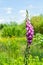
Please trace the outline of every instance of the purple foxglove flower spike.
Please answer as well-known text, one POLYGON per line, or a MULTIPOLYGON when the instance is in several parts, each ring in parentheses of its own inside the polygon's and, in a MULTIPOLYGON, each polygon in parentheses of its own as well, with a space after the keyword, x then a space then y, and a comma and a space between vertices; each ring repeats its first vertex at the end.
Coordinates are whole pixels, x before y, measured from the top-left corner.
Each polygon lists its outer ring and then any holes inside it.
POLYGON ((31 24, 29 19, 28 18, 27 16, 26 21, 26 31, 27 43, 30 45, 32 42, 33 37, 34 33, 34 30, 32 25, 31 24))

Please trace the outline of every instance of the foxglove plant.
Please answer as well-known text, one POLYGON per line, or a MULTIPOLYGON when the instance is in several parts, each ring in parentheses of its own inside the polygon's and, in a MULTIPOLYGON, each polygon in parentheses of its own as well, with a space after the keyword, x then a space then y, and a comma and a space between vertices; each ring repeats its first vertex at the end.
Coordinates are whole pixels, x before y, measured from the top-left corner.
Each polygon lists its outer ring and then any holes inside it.
POLYGON ((30 53, 30 45, 31 45, 34 34, 34 30, 32 25, 31 24, 30 20, 28 18, 28 11, 26 9, 26 32, 27 44, 25 52, 25 57, 24 62, 25 60, 25 65, 28 65, 28 60, 30 53))

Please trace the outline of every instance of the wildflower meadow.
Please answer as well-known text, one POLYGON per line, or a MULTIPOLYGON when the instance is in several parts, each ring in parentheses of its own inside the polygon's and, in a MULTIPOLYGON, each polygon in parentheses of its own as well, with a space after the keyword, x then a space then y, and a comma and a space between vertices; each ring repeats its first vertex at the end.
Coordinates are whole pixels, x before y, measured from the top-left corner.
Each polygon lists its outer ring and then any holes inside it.
POLYGON ((25 20, 24 20, 22 24, 18 24, 15 22, 12 23, 12 22, 9 24, 0 24, 0 65, 43 65, 43 16, 39 15, 41 16, 35 16, 31 18, 31 20, 28 19, 28 11, 26 11, 26 15, 27 13, 26 18, 25 20), (38 20, 38 24, 37 22, 38 20))

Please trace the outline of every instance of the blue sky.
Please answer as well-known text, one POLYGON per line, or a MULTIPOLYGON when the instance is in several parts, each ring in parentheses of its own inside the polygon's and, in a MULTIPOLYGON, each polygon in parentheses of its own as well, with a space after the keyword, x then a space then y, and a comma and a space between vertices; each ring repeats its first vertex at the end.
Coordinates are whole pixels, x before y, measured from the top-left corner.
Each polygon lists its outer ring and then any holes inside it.
POLYGON ((26 9, 27 9, 29 13, 29 15, 30 17, 36 15, 43 14, 43 0, 0 0, 0 23, 9 23, 11 21, 15 21, 19 23, 23 22, 21 21, 25 19, 25 17, 26 11, 25 13, 26 9))

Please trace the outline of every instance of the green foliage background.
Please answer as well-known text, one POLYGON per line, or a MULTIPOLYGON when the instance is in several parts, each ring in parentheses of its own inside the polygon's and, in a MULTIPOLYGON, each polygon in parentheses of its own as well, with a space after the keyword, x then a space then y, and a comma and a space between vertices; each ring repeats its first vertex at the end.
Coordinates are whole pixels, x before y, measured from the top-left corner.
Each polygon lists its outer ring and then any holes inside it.
MULTIPOLYGON (((26 39, 25 37, 20 37, 22 38, 18 37, 14 38, 16 37, 7 38, 9 37, 5 38, 1 37, 0 40, 0 65, 24 65, 24 58, 26 45, 27 44, 26 39)), ((30 48, 30 55, 28 59, 28 64, 31 65, 43 65, 43 35, 42 35, 38 33, 39 34, 37 34, 34 36, 32 44, 30 48)))
MULTIPOLYGON (((8 35, 8 37, 17 36, 21 36, 19 37, 25 36, 26 32, 26 25, 25 27, 26 23, 25 24, 26 21, 24 19, 23 23, 19 24, 15 23, 17 22, 12 22, 9 24, 0 24, 0 30, 2 30, 2 35, 3 37, 7 37, 8 35)), ((34 16, 30 19, 32 26, 33 24, 35 34, 38 33, 39 33, 43 34, 43 15, 39 15, 41 16, 34 16)))
MULTIPOLYGON (((17 22, 12 22, 9 24, 0 24, 0 65, 24 65, 24 60, 25 50, 27 42, 26 35, 26 25, 25 27, 26 23, 25 25, 26 21, 24 19, 23 23, 19 24, 15 23, 17 22)), ((29 60, 28 63, 30 65, 43 65, 43 15, 39 15, 41 16, 35 16, 30 19, 32 26, 33 24, 35 34, 31 45, 30 51, 30 55, 28 59, 29 60)))

